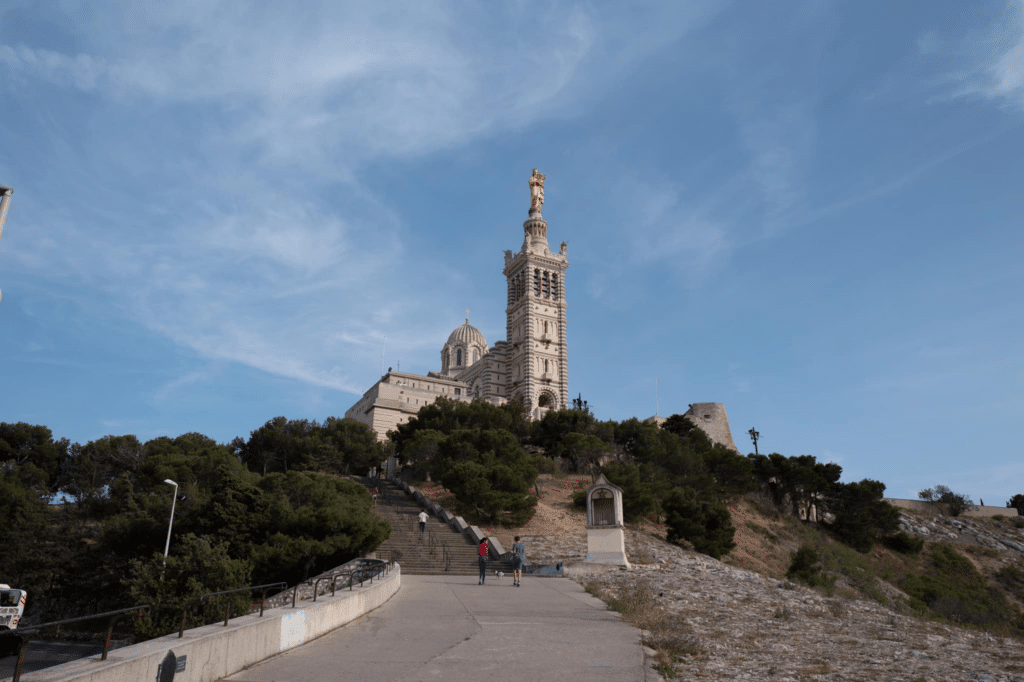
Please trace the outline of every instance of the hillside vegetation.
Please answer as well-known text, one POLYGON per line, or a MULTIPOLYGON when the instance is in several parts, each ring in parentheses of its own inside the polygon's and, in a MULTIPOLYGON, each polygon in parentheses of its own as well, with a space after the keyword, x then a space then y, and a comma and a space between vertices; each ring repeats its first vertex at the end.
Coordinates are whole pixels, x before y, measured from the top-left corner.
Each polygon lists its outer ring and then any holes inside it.
MULTIPOLYGON (((134 621, 135 635, 150 636, 176 629, 184 604, 204 593, 278 581, 294 584, 317 570, 324 570, 371 551, 390 535, 390 527, 371 512, 372 499, 365 488, 342 475, 380 462, 382 450, 371 430, 351 420, 289 421, 282 417, 270 421, 245 439, 226 446, 198 433, 141 442, 132 435, 103 437, 84 446, 54 439, 47 427, 0 423, 0 547, 0 581, 30 592, 25 624, 88 614, 146 603, 154 606, 151 617, 134 621), (173 500, 173 529, 165 561, 164 557, 173 500)), ((193 614, 190 624, 216 619, 216 605, 209 614, 193 614)), ((241 596, 235 610, 247 608, 248 597, 241 596)))
POLYGON ((56 438, 45 426, 0 423, 0 514, 10 522, 0 526, 0 579, 31 592, 29 623, 149 602, 159 606, 152 619, 135 623, 140 636, 166 631, 175 611, 201 593, 281 580, 291 583, 370 551, 390 535, 390 527, 373 514, 367 490, 349 479, 395 454, 406 476, 438 484, 443 504, 473 523, 497 533, 530 528, 539 514, 544 524, 570 534, 582 507, 585 482, 601 473, 623 489, 626 522, 673 543, 771 577, 803 582, 825 592, 856 593, 916 614, 1019 634, 1023 631, 1020 569, 987 546, 974 549, 922 540, 883 497, 885 485, 879 481, 840 482, 842 468, 810 456, 744 455, 714 443, 687 419, 675 414, 660 427, 633 419, 621 422, 597 420, 588 410, 551 411, 537 423, 527 420, 522 406, 440 400, 394 431, 383 447, 364 424, 332 418, 320 423, 278 417, 227 445, 194 433, 142 443, 133 435, 108 436, 83 445, 56 438), (163 553, 174 490, 164 479, 178 482, 173 532, 165 565, 163 553))

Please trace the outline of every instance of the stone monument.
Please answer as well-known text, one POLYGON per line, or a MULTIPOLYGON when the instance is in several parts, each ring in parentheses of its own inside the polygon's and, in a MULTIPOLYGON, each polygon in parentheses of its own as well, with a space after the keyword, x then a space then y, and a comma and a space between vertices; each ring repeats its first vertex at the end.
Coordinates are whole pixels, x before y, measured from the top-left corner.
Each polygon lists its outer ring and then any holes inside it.
POLYGON ((603 564, 631 568, 625 553, 624 538, 624 526, 622 489, 609 482, 602 473, 596 481, 586 492, 588 549, 586 563, 603 564))

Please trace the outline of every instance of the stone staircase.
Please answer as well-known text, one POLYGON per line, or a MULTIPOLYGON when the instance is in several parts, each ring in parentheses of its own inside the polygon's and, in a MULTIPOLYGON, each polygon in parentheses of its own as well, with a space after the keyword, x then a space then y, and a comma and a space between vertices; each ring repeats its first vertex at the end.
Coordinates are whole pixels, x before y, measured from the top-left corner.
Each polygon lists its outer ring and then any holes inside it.
MULTIPOLYGON (((375 513, 392 525, 392 536, 376 550, 376 556, 381 559, 389 559, 395 552, 403 574, 416 575, 478 575, 476 545, 466 536, 457 532, 428 511, 428 519, 425 534, 419 531, 418 518, 421 508, 414 499, 393 483, 382 479, 355 478, 369 489, 377 486, 379 493, 375 513)), ((488 562, 489 576, 499 570, 511 576, 511 562, 492 558, 488 562)))

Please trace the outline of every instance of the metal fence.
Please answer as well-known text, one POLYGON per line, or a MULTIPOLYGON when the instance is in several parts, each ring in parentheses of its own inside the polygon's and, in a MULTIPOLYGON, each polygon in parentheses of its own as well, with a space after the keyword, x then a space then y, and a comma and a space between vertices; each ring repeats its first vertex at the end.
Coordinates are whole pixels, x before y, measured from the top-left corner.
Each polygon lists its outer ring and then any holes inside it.
POLYGON ((26 652, 29 642, 43 631, 53 628, 59 633, 61 627, 69 624, 108 619, 100 661, 106 661, 115 624, 126 614, 150 609, 150 605, 140 605, 134 607, 45 623, 33 626, 28 626, 3 635, 5 640, 12 640, 17 651, 12 680, 18 682, 20 678, 25 661, 26 652))

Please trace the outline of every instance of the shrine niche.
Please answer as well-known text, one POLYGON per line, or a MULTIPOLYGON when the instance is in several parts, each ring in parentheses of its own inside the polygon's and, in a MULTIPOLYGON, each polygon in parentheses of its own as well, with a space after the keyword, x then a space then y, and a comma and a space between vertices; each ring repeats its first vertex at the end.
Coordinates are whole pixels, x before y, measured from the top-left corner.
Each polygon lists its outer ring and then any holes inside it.
POLYGON ((609 482, 602 473, 595 482, 586 492, 588 549, 586 563, 592 563, 630 567, 625 553, 624 540, 624 523, 622 497, 622 489, 609 482))

